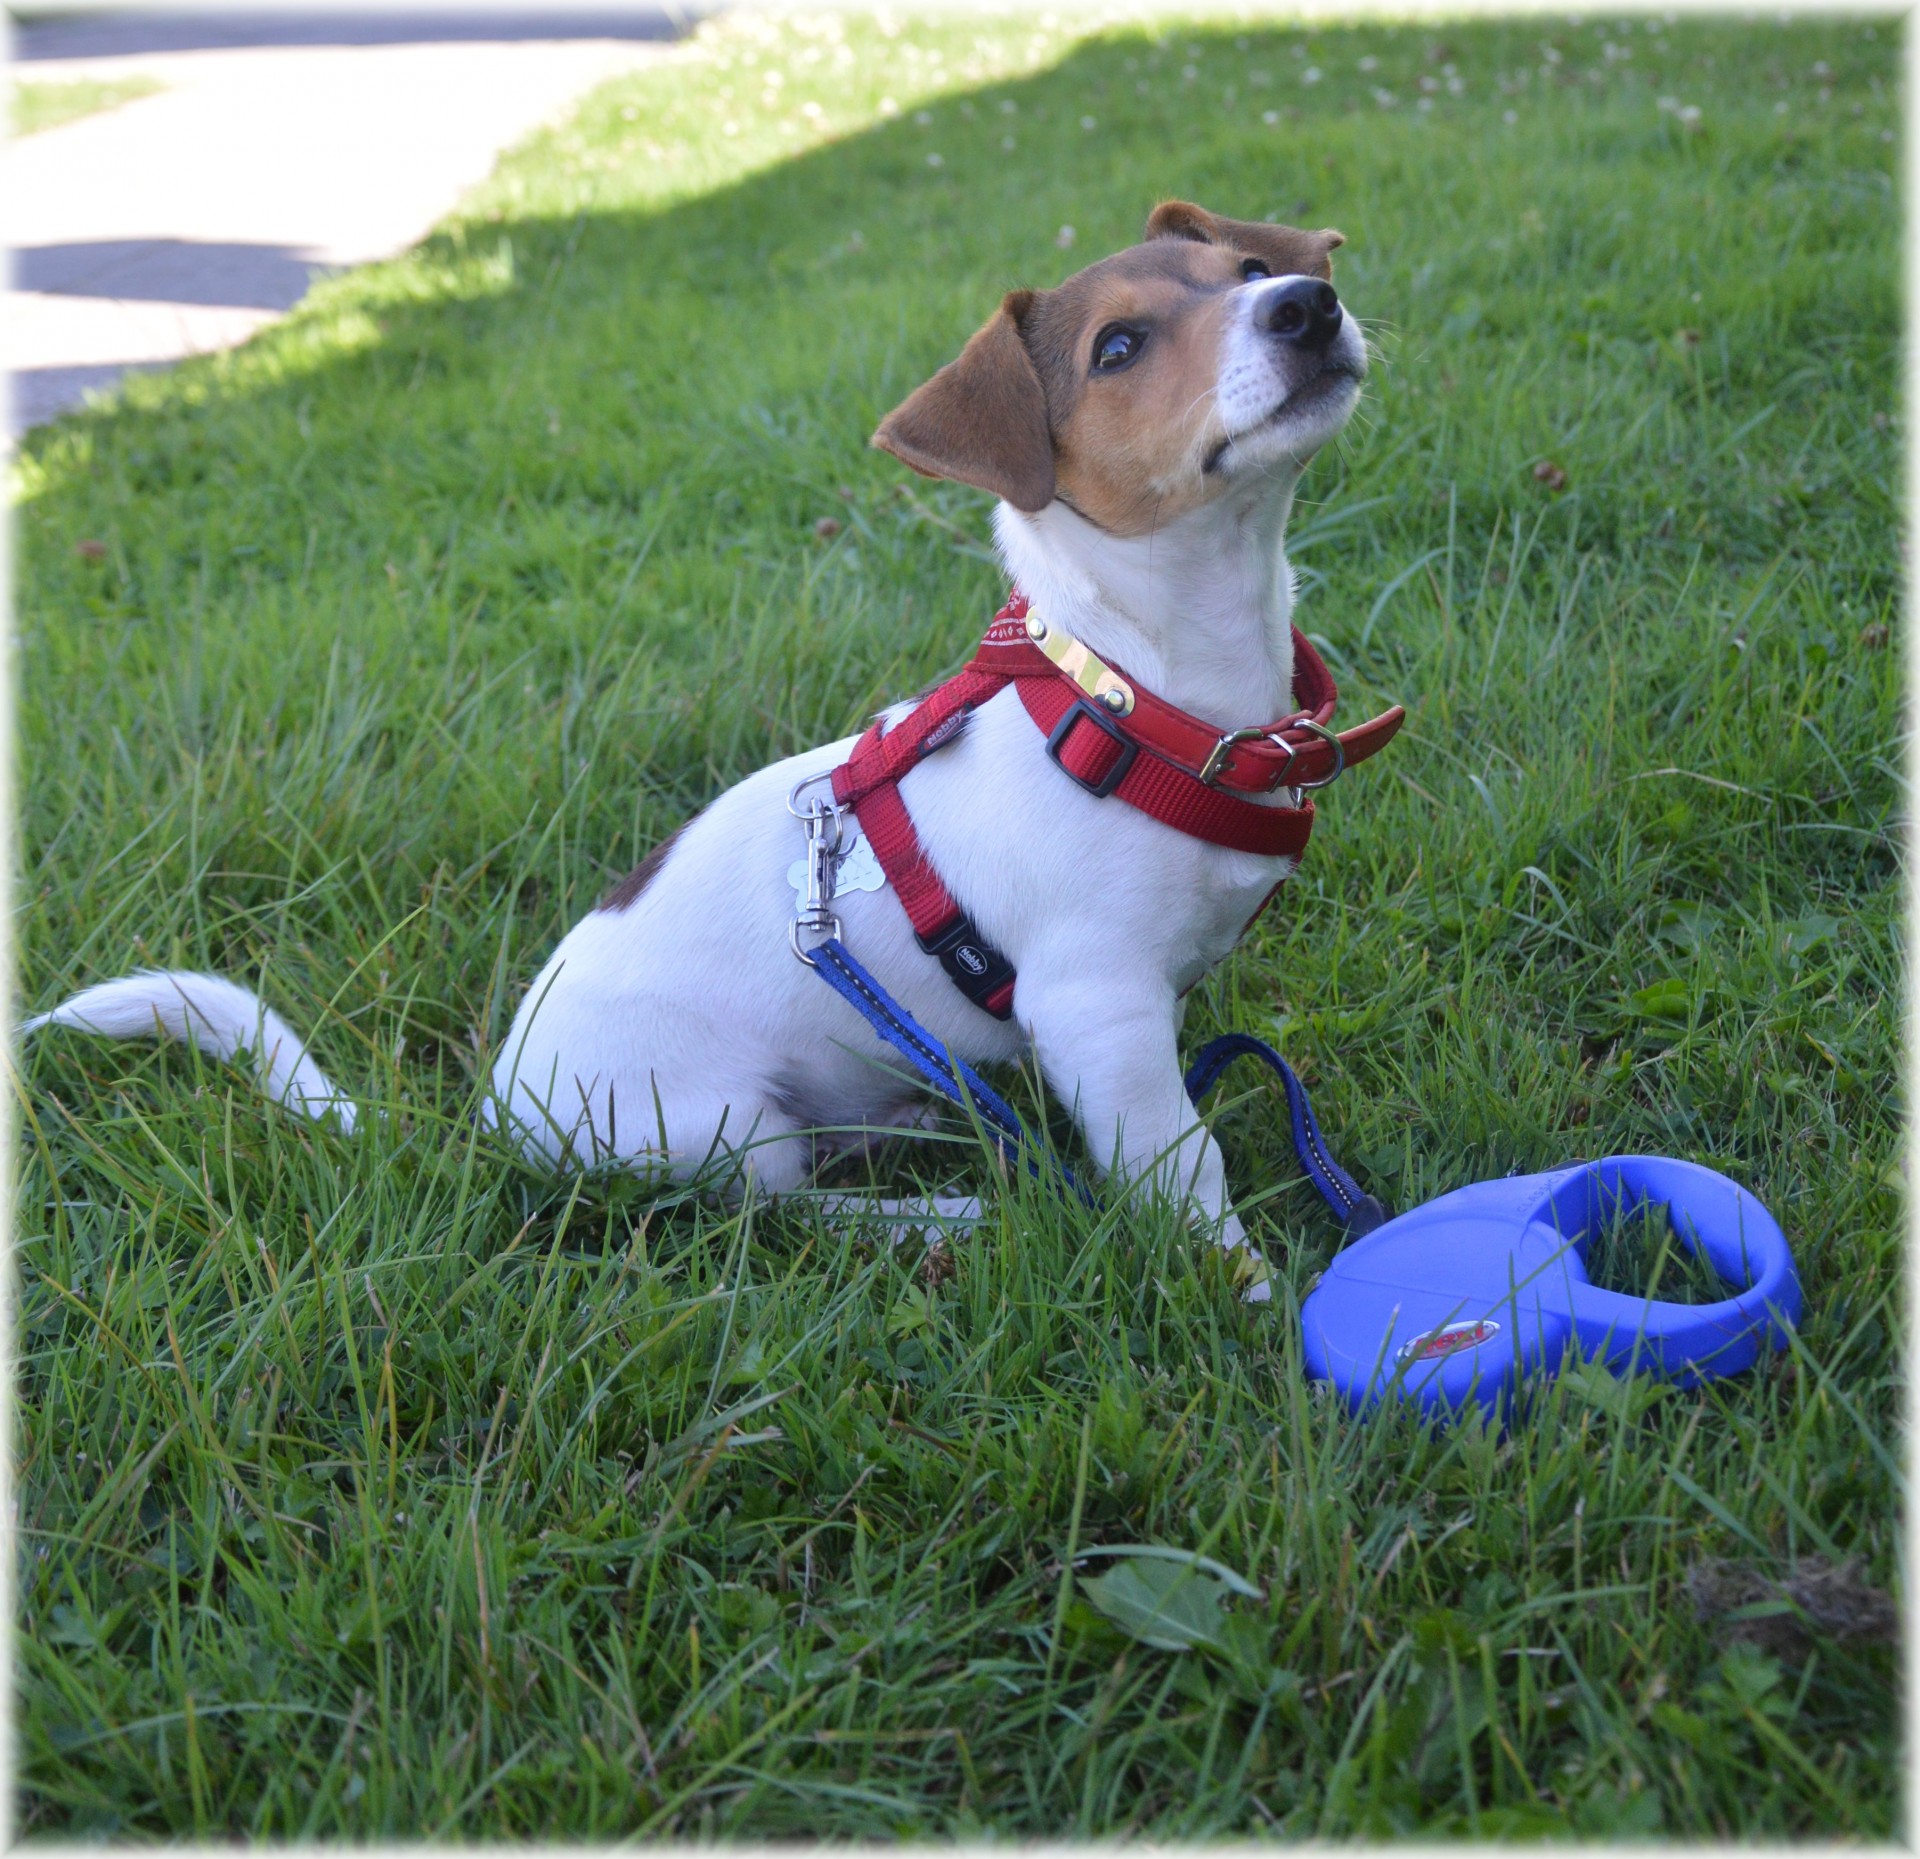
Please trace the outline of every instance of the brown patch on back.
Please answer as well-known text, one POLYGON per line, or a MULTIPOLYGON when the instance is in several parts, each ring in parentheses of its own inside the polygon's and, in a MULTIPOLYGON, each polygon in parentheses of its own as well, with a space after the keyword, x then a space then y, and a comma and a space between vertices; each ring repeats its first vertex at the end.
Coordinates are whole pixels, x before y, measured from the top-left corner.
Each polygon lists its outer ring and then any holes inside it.
POLYGON ((624 912, 635 903, 662 867, 680 836, 686 830, 683 824, 652 849, 633 870, 615 884, 602 898, 595 909, 600 912, 624 912))

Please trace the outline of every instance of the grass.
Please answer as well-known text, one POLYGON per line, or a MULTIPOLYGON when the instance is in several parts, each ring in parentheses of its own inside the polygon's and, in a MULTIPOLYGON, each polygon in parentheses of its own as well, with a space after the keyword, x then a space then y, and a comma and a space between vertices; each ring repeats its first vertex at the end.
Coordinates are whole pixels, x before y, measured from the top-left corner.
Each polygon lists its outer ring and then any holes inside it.
POLYGON ((157 80, 142 76, 130 76, 117 79, 48 82, 14 81, 8 92, 8 124, 13 135, 22 136, 60 125, 160 91, 166 87, 157 80))
POLYGON ((1765 1639, 1695 1601, 1848 1569, 1867 1619, 1899 1582, 1898 876, 1896 62, 1892 20, 1124 26, 734 15, 513 157, 419 253, 327 284, 283 326, 29 437, 16 460, 21 841, 15 934, 23 1005, 143 962, 258 976, 338 1078, 389 1113, 353 1141, 294 1124, 195 1056, 42 1038, 18 1058, 17 1789, 27 1834, 927 1836, 1890 1835, 1900 1812, 1895 1649, 1833 1609, 1765 1639), (1691 1393, 1570 1374, 1510 1434, 1350 1420, 1304 1381, 1293 1307, 1334 1247, 1265 1087, 1222 1091, 1210 1112, 1283 1285, 1274 1309, 1244 1309, 1164 1210, 1080 1211, 993 1171, 957 1133, 945 1172, 991 1192, 993 1218, 937 1271, 816 1219, 525 1171, 466 1120, 519 988, 603 885, 722 785, 955 665, 999 599, 979 496, 905 478, 865 437, 1012 286, 1129 242, 1156 195, 1347 229, 1338 284, 1385 350, 1358 427, 1314 468, 1293 530, 1304 608, 1355 717, 1403 698, 1408 732, 1329 797, 1307 866, 1240 953, 1191 998, 1189 1037, 1235 1025, 1276 1037, 1308 1078, 1336 1153, 1396 1206, 1504 1171, 1629 1149, 1702 1159, 1755 1190, 1796 1243, 1808 1313, 1791 1351, 1691 1393), (1130 1543, 1204 1555, 1255 1588, 1172 1652, 1133 1637, 1089 1547, 1130 1543))

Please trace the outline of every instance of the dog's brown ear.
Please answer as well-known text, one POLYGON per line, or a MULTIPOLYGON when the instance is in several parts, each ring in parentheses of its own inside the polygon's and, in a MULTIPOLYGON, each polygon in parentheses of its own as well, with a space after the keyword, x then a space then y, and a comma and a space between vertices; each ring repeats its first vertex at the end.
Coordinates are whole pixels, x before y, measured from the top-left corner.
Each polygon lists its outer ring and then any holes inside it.
POLYGON ((969 340, 959 357, 936 374, 883 419, 871 442, 924 475, 952 479, 988 491, 1030 514, 1052 502, 1055 489, 1054 456, 1043 389, 1020 333, 1020 320, 1032 302, 1033 292, 1010 292, 992 319, 969 340))
POLYGON ((1330 228, 1308 231, 1276 224, 1225 219, 1184 201, 1166 201, 1157 206, 1146 221, 1145 238, 1176 237, 1232 248, 1264 262, 1276 276, 1303 275, 1331 279, 1331 252, 1345 242, 1345 234, 1330 228))

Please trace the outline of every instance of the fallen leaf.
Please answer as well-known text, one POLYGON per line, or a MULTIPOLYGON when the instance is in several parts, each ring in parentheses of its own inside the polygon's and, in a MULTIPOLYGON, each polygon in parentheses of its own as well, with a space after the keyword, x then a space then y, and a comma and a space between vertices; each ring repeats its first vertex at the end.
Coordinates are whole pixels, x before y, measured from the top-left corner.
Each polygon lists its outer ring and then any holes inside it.
POLYGON ((1201 1648, 1222 1653, 1229 1651, 1228 1621, 1220 1606, 1230 1592, 1257 1598, 1260 1592, 1254 1585, 1221 1564, 1191 1552, 1155 1545, 1109 1545, 1086 1551, 1087 1557, 1104 1556, 1119 1559, 1118 1565, 1102 1576, 1083 1577, 1078 1586, 1088 1601, 1113 1624, 1138 1642, 1164 1650, 1185 1651, 1201 1648))

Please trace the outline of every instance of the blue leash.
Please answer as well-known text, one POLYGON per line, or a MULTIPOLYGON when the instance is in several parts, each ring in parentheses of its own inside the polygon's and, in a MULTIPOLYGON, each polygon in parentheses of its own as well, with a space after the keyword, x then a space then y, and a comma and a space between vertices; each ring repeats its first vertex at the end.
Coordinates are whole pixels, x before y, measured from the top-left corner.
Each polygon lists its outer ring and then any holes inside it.
POLYGON ((1357 1238, 1385 1223, 1391 1216, 1378 1198, 1364 1192, 1347 1172, 1331 1157, 1316 1121, 1304 1086, 1275 1048, 1244 1032, 1218 1036, 1203 1048, 1186 1074, 1184 1087, 1196 1107, 1229 1064, 1241 1057, 1254 1057, 1279 1076, 1287 1097, 1295 1153, 1307 1178, 1345 1228, 1349 1238, 1357 1238))
MULTIPOLYGON (((908 1061, 928 1084, 952 1101, 973 1111, 1004 1154, 1018 1152, 1033 1175, 1041 1173, 1033 1140, 1015 1110, 972 1067, 952 1053, 905 1011, 852 955, 836 935, 809 949, 807 955, 816 972, 863 1016, 879 1038, 908 1061)), ((1085 1204, 1094 1205, 1094 1197, 1062 1160, 1057 1165, 1070 1191, 1085 1204)))
MULTIPOLYGON (((1035 1176, 1041 1172, 1034 1141, 1013 1108, 971 1067, 952 1053, 904 1010, 834 936, 807 950, 815 971, 862 1015, 881 1041, 908 1061, 931 1087, 964 1108, 970 1108, 1004 1153, 1017 1151, 1035 1176)), ((1375 1197, 1365 1193, 1329 1154, 1300 1080, 1273 1047, 1247 1034, 1231 1033, 1215 1038, 1202 1049, 1185 1076, 1185 1089, 1196 1107, 1229 1064, 1242 1057, 1255 1057, 1280 1077, 1288 1100, 1294 1148, 1305 1175, 1353 1239, 1377 1228, 1391 1216, 1375 1197)), ((1094 1198, 1063 1161, 1057 1163, 1068 1189, 1086 1205, 1094 1198)))
MULTIPOLYGON (((1279 1076, 1287 1094, 1294 1148, 1307 1178, 1341 1222, 1348 1242, 1306 1298, 1301 1310, 1308 1374, 1337 1386, 1355 1411, 1365 1413, 1392 1392, 1404 1392, 1427 1414, 1443 1416, 1475 1404, 1504 1417, 1513 1390, 1556 1371, 1574 1343, 1621 1372, 1647 1368, 1682 1385, 1741 1371, 1767 1347, 1783 1348, 1801 1313, 1801 1293, 1787 1242, 1766 1209, 1734 1183, 1697 1165, 1667 1158, 1619 1156, 1534 1176, 1473 1183, 1396 1219, 1330 1158, 1299 1078, 1271 1045, 1237 1032, 1209 1041, 1185 1075, 1186 1091, 1196 1105, 1234 1060, 1254 1057, 1279 1076), (1735 1295, 1707 1306, 1660 1303, 1603 1290, 1588 1282, 1581 1246, 1597 1224, 1643 1207, 1656 1208, 1679 1241, 1709 1262, 1735 1295)), ((1043 1173, 1036 1146, 1012 1106, 896 1003, 834 935, 803 956, 935 1090, 973 1112, 1003 1150, 1018 1152, 1032 1175, 1043 1173)), ((1062 1162, 1066 1188, 1090 1206, 1094 1197, 1062 1162)))

